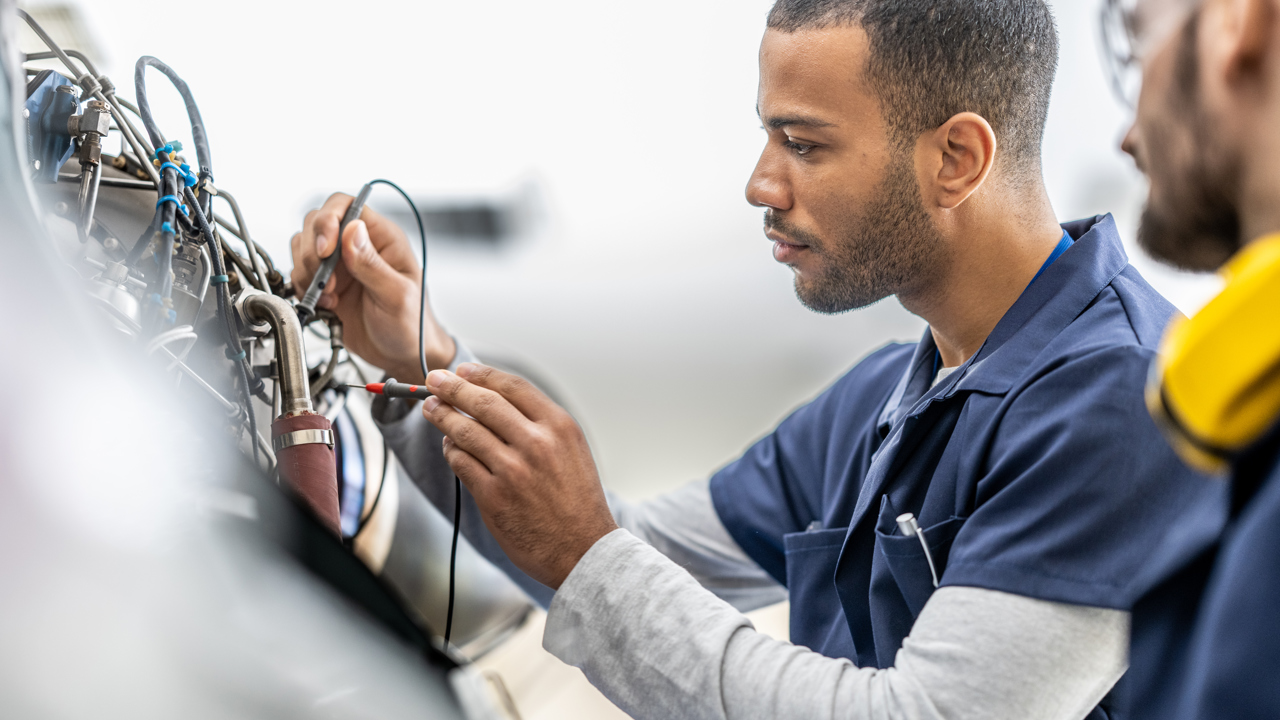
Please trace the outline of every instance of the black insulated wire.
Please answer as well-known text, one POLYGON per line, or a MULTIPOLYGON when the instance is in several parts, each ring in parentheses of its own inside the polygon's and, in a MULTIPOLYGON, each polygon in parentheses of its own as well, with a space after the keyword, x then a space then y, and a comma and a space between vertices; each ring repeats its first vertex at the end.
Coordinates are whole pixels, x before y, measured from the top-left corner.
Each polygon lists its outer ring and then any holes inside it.
MULTIPOLYGON (((420 212, 410 196, 395 183, 385 179, 375 179, 368 184, 373 185, 381 184, 389 186, 401 195, 413 211, 420 235, 422 259, 420 294, 420 310, 418 328, 418 346, 420 366, 424 381, 429 371, 426 360, 424 331, 427 303, 427 243, 424 224, 420 212)), ((452 538, 449 563, 449 577, 448 600, 444 638, 446 647, 450 644, 455 602, 457 549, 459 541, 462 501, 461 496, 462 490, 460 480, 455 473, 455 503, 452 538)))
POLYGON ((370 181, 370 185, 382 184, 390 187, 400 194, 413 211, 420 235, 422 259, 420 294, 420 307, 418 329, 418 346, 420 366, 424 379, 428 373, 428 368, 425 356, 425 347, 424 330, 427 302, 426 282, 427 276, 427 244, 424 225, 420 212, 409 195, 395 183, 385 179, 377 179, 370 181))

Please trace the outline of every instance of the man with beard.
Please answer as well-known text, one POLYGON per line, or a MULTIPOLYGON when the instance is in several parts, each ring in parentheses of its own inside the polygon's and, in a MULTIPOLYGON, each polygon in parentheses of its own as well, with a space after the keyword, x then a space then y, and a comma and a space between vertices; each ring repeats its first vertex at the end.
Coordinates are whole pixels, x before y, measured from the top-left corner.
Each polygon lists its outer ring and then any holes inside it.
POLYGON ((1280 330, 1280 104, 1280 4, 1273 0, 1144 0, 1109 3, 1105 17, 1116 86, 1137 96, 1136 119, 1123 144, 1150 179, 1150 193, 1139 239, 1154 255, 1194 271, 1221 268, 1227 287, 1191 320, 1172 324, 1148 386, 1148 402, 1176 449, 1192 465, 1224 476, 1222 502, 1205 504, 1197 517, 1187 517, 1154 555, 1151 567, 1162 575, 1159 586, 1136 606, 1133 618, 1133 691, 1135 716, 1164 720, 1280 718, 1280 447, 1280 330))
MULTIPOLYGON (((1135 581, 1164 530, 1202 500, 1207 485, 1180 464, 1145 411, 1141 387, 1160 335, 1175 311, 1129 266, 1110 216, 1058 225, 1041 180, 1040 146, 1056 61, 1058 36, 1042 0, 781 0, 772 9, 761 48, 758 108, 768 141, 746 190, 749 202, 763 208, 775 258, 793 268, 800 301, 819 312, 844 312, 893 295, 930 325, 920 342, 879 349, 713 477, 641 506, 607 500, 582 433, 572 418, 525 381, 475 363, 428 317, 430 388, 422 414, 386 403, 376 409, 388 441, 433 501, 451 511, 453 477, 429 471, 442 455, 471 492, 462 525, 469 538, 550 606, 544 643, 635 718, 1106 718, 1110 689, 1125 670, 1129 609, 1146 587, 1135 581), (792 645, 763 637, 738 613, 790 597, 792 645), (447 436, 439 447, 422 422, 423 414, 447 436)), ((369 211, 342 236, 344 265, 322 303, 344 317, 349 347, 403 379, 416 379, 417 271, 403 234, 369 211)), ((294 244, 296 287, 306 287, 321 258, 333 251, 348 197, 336 196, 308 217, 294 244)), ((679 366, 654 365, 653 390, 679 366)))

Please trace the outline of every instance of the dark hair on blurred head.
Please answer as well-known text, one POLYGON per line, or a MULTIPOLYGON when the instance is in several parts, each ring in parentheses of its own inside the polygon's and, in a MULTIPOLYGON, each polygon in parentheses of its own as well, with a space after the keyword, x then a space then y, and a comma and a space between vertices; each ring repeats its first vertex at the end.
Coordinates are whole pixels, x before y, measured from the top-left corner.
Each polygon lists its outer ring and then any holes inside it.
POLYGON ((858 25, 868 34, 871 53, 864 73, 880 100, 885 119, 899 142, 913 142, 922 133, 936 128, 959 112, 970 111, 983 116, 992 126, 1008 160, 1019 170, 1039 169, 1040 149, 1057 62, 1058 40, 1053 16, 1044 0, 777 0, 768 17, 768 28, 784 32, 858 25))

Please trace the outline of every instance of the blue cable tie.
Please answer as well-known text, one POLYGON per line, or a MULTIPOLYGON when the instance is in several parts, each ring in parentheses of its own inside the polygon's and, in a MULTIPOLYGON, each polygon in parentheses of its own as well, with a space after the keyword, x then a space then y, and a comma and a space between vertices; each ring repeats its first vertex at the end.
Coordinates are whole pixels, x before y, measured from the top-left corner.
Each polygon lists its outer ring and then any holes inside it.
POLYGON ((198 180, 197 176, 191 171, 190 166, 184 163, 182 166, 177 165, 172 162, 166 161, 158 168, 162 172, 166 167, 174 169, 182 178, 187 187, 194 187, 198 180))
POLYGON ((169 324, 176 324, 177 315, 176 310, 168 310, 168 320, 169 324))
POLYGON ((167 159, 167 154, 174 151, 173 144, 169 143, 159 148, 157 148, 153 154, 153 158, 158 160, 163 158, 167 159))
POLYGON ((211 276, 210 284, 229 283, 229 276, 225 274, 211 276))
POLYGON ((152 293, 150 297, 150 302, 159 305, 163 305, 163 299, 159 293, 152 293))
POLYGON ((164 222, 161 227, 161 231, 172 234, 176 234, 174 229, 170 222, 164 222))
POLYGON ((241 350, 237 353, 233 354, 229 347, 225 353, 227 358, 233 361, 237 362, 246 358, 247 356, 245 351, 241 350))
POLYGON ((185 216, 189 216, 189 210, 181 202, 180 198, 175 195, 164 195, 156 202, 156 208, 159 209, 164 204, 168 202, 174 203, 176 208, 185 216))

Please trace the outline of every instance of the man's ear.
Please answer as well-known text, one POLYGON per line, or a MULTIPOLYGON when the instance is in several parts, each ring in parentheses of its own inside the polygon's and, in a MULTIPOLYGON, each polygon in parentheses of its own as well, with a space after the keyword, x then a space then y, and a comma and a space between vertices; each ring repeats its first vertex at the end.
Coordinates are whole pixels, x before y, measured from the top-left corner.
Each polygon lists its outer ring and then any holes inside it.
POLYGON ((1231 0, 1221 21, 1224 25, 1225 39, 1228 44, 1226 62, 1227 77, 1232 81, 1244 80, 1258 71, 1265 62, 1275 36, 1274 24, 1277 20, 1275 0, 1231 0))
POLYGON ((926 203, 950 210, 962 205, 985 181, 994 165, 997 149, 996 136, 989 123, 981 116, 971 112, 964 112, 955 115, 937 129, 923 135, 917 145, 917 166, 922 172, 922 191, 926 203))

